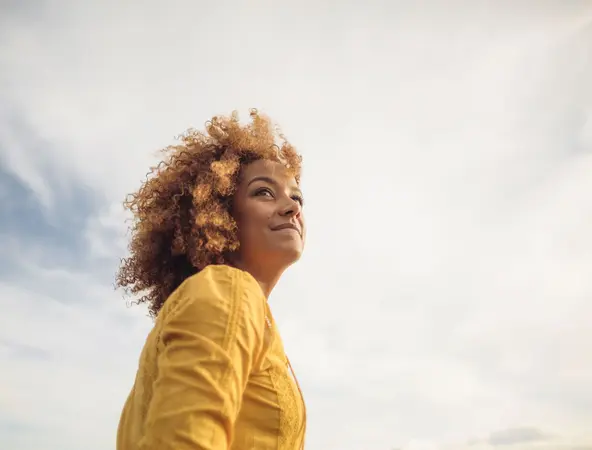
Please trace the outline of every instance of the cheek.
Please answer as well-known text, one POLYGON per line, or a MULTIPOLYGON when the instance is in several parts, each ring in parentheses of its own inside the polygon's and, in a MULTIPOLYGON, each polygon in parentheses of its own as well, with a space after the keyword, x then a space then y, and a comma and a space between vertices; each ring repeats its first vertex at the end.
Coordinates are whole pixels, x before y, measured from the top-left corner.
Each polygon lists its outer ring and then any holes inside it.
POLYGON ((268 231, 270 221, 273 215, 273 214, 260 208, 259 209, 251 210, 242 216, 240 222, 238 223, 239 229, 239 235, 241 239, 260 240, 268 231))

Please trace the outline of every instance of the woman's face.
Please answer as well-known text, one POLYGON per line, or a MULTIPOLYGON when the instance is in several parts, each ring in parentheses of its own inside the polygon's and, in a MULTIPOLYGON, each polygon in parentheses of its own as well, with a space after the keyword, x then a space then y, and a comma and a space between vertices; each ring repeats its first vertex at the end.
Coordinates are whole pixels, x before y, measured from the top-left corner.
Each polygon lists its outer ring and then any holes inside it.
POLYGON ((238 225, 238 234, 240 243, 239 258, 242 264, 255 268, 276 267, 282 270, 298 260, 304 248, 305 236, 305 225, 302 210, 302 194, 294 177, 290 175, 284 166, 278 162, 259 160, 242 167, 238 186, 233 201, 233 213, 238 225))

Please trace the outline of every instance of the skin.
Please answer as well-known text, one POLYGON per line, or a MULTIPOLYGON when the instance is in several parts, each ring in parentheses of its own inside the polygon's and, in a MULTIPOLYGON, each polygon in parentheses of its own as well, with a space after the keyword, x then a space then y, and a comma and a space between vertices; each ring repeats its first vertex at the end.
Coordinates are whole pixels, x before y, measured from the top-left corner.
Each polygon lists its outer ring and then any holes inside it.
POLYGON ((299 259, 304 249, 306 230, 302 208, 302 194, 294 177, 290 175, 282 164, 271 161, 259 160, 245 166, 242 170, 236 192, 233 199, 233 214, 238 226, 240 248, 233 258, 233 264, 238 268, 249 272, 259 283, 267 298, 284 271, 299 259))

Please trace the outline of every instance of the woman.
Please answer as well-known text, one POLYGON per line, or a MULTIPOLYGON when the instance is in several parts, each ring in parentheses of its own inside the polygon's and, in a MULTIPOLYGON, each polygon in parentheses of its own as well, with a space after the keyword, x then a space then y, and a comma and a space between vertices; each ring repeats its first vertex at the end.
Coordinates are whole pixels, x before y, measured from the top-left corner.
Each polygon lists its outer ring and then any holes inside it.
POLYGON ((300 257, 304 247, 305 229, 302 208, 303 201, 299 186, 301 158, 281 134, 275 133, 268 119, 252 110, 250 124, 242 126, 235 113, 230 117, 216 117, 206 124, 206 133, 190 130, 182 137, 180 145, 168 148, 167 160, 151 170, 152 176, 125 203, 134 215, 129 258, 123 260, 117 283, 131 292, 144 294, 139 301, 147 303, 155 324, 147 339, 141 355, 136 379, 121 416, 117 439, 117 450, 301 449, 304 445, 305 415, 304 402, 266 301, 284 271, 300 257))

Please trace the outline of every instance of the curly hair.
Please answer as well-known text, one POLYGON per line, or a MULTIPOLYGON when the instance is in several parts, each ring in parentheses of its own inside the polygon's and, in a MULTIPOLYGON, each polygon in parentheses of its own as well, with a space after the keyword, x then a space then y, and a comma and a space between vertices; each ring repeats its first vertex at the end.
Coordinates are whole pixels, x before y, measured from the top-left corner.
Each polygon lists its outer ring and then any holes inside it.
POLYGON ((133 214, 128 258, 123 258, 117 276, 116 285, 125 289, 128 294, 139 294, 138 303, 147 303, 151 317, 156 317, 166 299, 185 279, 211 264, 226 264, 229 254, 238 250, 237 225, 231 213, 233 195, 236 189, 241 167, 256 160, 271 160, 283 163, 300 182, 301 157, 270 120, 253 109, 250 113, 251 120, 247 125, 241 125, 236 111, 230 117, 216 116, 206 123, 204 132, 189 129, 179 137, 180 144, 164 148, 165 159, 151 170, 138 191, 126 198, 123 206, 133 214))

